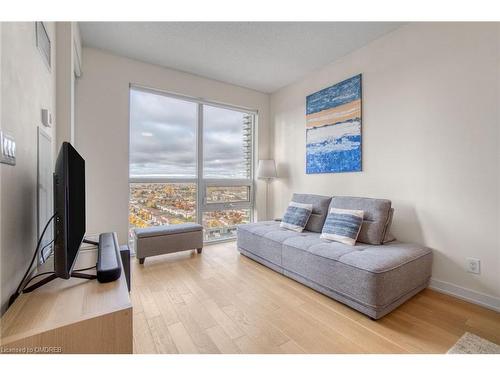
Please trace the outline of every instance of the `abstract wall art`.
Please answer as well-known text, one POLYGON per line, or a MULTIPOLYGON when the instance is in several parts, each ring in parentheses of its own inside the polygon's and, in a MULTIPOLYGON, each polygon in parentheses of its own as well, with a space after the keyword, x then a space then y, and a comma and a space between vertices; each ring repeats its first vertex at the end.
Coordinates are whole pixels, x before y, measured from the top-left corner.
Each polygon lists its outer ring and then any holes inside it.
POLYGON ((325 173, 352 172, 361 171, 361 102, 362 98, 361 93, 361 74, 360 74, 307 96, 306 101, 306 174, 325 173))

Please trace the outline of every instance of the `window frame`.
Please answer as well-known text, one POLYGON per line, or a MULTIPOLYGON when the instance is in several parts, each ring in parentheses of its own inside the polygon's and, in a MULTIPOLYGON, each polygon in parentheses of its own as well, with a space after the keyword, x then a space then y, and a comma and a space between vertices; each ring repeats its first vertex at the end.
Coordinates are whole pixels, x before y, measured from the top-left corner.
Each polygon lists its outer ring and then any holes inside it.
MULTIPOLYGON (((144 177, 131 177, 129 168, 129 192, 131 183, 194 183, 196 186, 196 217, 197 223, 202 224, 204 212, 244 209, 248 209, 250 213, 250 222, 253 222, 255 205, 255 193, 254 172, 255 160, 256 138, 255 130, 258 119, 258 111, 243 107, 231 105, 179 94, 131 83, 129 86, 129 99, 131 90, 135 90, 185 101, 192 102, 197 104, 197 122, 196 137, 197 141, 196 150, 196 175, 194 178, 144 177), (204 178, 203 173, 204 160, 203 147, 203 127, 204 123, 203 114, 203 107, 206 105, 244 113, 252 116, 251 133, 251 137, 250 174, 248 179, 218 178, 220 179, 208 178, 204 178), (240 202, 214 203, 206 203, 206 188, 210 186, 245 186, 249 188, 249 200, 240 202)), ((217 239, 206 241, 204 243, 212 243, 233 240, 233 238, 228 239, 217 239)), ((131 127, 130 118, 130 103, 129 106, 129 136, 131 127)), ((130 153, 129 155, 129 167, 130 165, 130 153)))

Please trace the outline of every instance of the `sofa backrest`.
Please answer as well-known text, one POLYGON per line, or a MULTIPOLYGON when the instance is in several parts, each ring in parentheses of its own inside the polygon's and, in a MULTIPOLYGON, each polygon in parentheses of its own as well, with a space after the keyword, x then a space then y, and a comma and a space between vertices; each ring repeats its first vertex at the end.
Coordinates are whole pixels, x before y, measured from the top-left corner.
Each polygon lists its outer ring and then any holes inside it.
POLYGON ((390 217, 391 207, 391 201, 386 199, 379 199, 358 197, 338 196, 334 196, 331 201, 330 205, 327 212, 332 208, 360 210, 364 210, 364 216, 362 226, 357 241, 369 244, 379 245, 383 243, 390 217))
POLYGON ((295 202, 309 204, 313 204, 312 213, 306 225, 305 230, 313 232, 321 233, 326 217, 329 211, 329 206, 332 199, 331 197, 311 194, 302 194, 294 193, 292 199, 295 202))

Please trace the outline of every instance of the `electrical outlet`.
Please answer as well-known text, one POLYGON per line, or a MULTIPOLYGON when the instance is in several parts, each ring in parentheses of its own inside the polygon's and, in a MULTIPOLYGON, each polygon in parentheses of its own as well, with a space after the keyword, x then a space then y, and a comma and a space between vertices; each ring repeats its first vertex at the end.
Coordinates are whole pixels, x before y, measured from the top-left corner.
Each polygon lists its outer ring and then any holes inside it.
POLYGON ((480 260, 478 259, 472 258, 468 258, 466 259, 467 263, 467 272, 468 272, 476 274, 480 274, 480 260))

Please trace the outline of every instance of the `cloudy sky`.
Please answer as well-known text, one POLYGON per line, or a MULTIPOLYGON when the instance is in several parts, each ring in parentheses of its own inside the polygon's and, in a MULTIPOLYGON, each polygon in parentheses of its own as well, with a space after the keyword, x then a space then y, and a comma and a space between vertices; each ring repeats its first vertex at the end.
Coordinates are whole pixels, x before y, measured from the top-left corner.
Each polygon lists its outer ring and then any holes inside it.
MULTIPOLYGON (((132 89, 130 96, 130 177, 148 176, 169 177, 196 177, 196 158, 197 104, 137 90, 132 89)), ((244 162, 242 125, 244 113, 204 105, 204 177, 213 178, 246 178, 244 162)))

